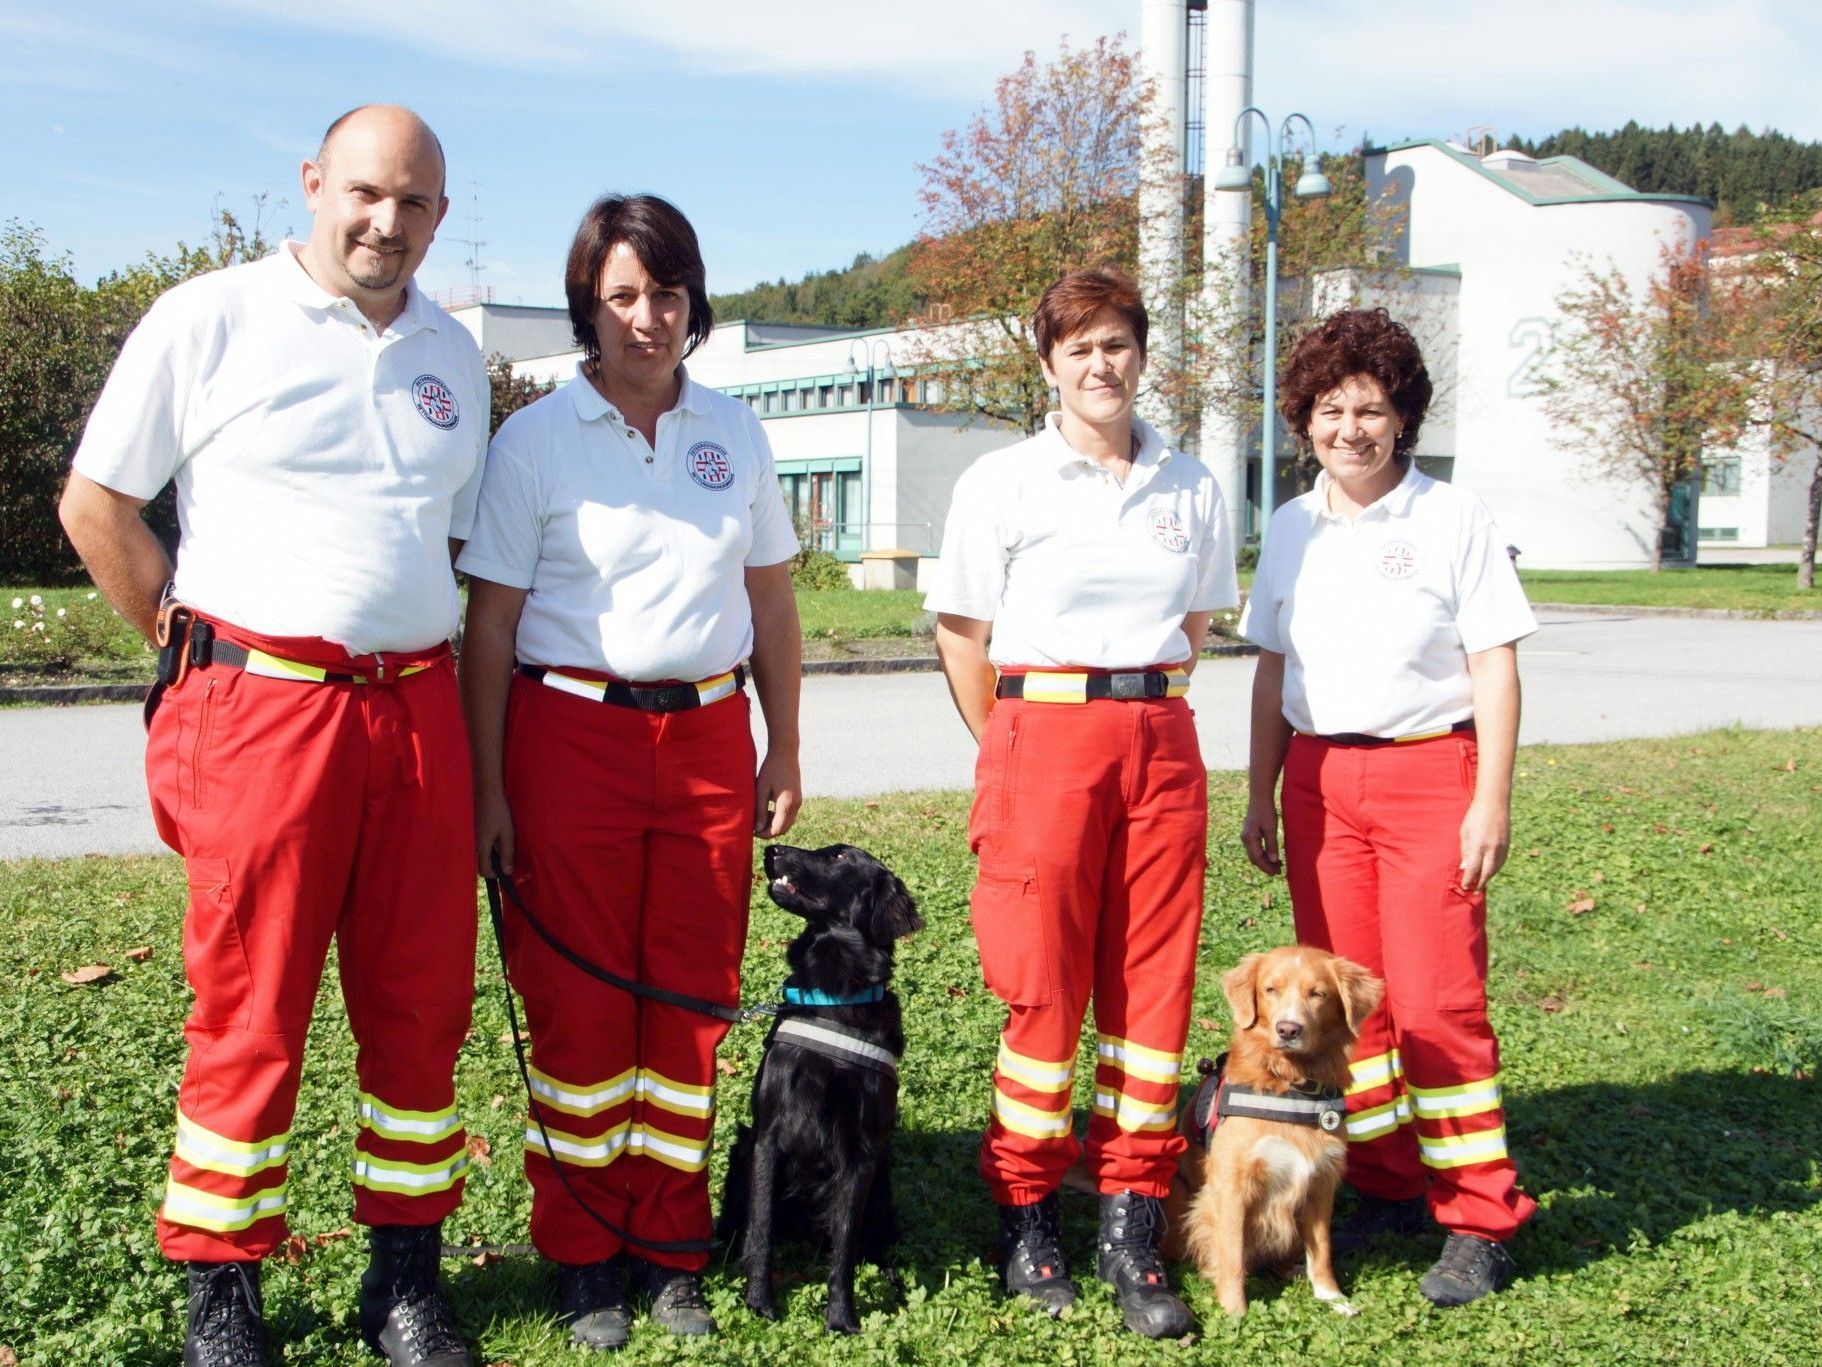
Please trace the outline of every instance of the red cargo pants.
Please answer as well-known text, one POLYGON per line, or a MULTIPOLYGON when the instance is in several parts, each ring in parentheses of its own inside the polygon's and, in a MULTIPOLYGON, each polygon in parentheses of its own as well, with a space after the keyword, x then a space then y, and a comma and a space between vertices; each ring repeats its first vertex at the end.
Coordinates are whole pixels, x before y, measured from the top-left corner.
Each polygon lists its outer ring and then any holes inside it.
POLYGON ((1349 1182, 1365 1194, 1392 1200, 1427 1194, 1432 1216, 1448 1230, 1504 1241, 1534 1212, 1535 1202, 1520 1190, 1506 1144, 1498 1046, 1485 1009, 1487 954, 1484 895, 1461 890, 1459 829, 1474 789, 1478 749, 1471 733, 1381 747, 1350 747, 1295 734, 1286 756, 1282 798, 1286 867, 1298 939, 1358 962, 1386 980, 1385 1000, 1363 1025, 1356 1045, 1348 1098, 1349 1182))
POLYGON ((189 1050, 179 1096, 176 1146, 157 1230, 165 1256, 181 1260, 251 1260, 268 1254, 284 1239, 288 1155, 305 1040, 330 941, 336 940, 343 997, 357 1047, 358 1113, 354 1161, 354 1219, 360 1223, 423 1225, 441 1220, 460 1201, 467 1142, 455 1105, 452 1068, 470 1019, 476 927, 471 782, 465 730, 447 645, 410 657, 355 657, 320 639, 262 637, 217 624, 218 637, 297 665, 373 677, 367 684, 268 676, 220 665, 198 668, 165 694, 150 724, 146 762, 153 813, 161 837, 184 858, 191 895, 184 926, 184 966, 196 999, 184 1030, 189 1050))
MULTIPOLYGON (((508 703, 504 782, 514 825, 516 882, 529 909, 554 935, 592 962, 625 977, 732 1006, 737 1003, 750 895, 756 759, 745 692, 685 712, 653 713, 579 697, 516 674, 508 703)), ((525 1168, 533 1189, 531 1240, 552 1261, 576 1264, 612 1258, 623 1246, 566 1192, 551 1160, 561 1161, 570 1183, 601 1216, 637 1237, 663 1242, 707 1239, 712 1231, 707 1166, 713 1126, 714 1053, 727 1028, 725 1022, 608 987, 562 959, 510 911, 506 917, 508 972, 525 1001, 530 1032, 535 1117, 526 1130, 525 1168)), ((633 1244, 631 1251, 654 1263, 691 1269, 706 1266, 707 1254, 663 1252, 633 1244)))
POLYGON ((980 1148, 980 1170, 998 1204, 1029 1205, 1055 1190, 1079 1151, 1072 1123, 1072 1096, 1082 1023, 1092 995, 1097 1029, 1094 1105, 1085 1148, 1099 1190, 1165 1196, 1184 1142, 1175 1128, 1180 1066, 1187 1030, 1203 901, 1207 780, 1188 703, 1175 699, 1054 704, 1004 698, 994 707, 982 739, 969 837, 980 862, 971 908, 986 984, 1009 1006, 994 1073, 990 1121, 980 1148))

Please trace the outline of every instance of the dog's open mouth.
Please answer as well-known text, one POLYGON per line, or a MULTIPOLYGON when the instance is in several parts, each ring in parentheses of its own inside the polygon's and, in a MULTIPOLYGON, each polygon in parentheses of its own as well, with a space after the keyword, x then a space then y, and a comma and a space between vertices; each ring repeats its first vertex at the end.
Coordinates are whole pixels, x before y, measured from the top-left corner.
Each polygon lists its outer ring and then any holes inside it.
POLYGON ((781 875, 771 879, 770 890, 774 897, 785 896, 798 896, 800 891, 788 876, 781 875))

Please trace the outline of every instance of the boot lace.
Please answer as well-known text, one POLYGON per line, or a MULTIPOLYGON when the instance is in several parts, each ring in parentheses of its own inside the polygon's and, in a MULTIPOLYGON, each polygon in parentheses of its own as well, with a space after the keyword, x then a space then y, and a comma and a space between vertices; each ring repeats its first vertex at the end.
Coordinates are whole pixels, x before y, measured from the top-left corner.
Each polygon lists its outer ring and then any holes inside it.
POLYGON ((434 1285, 429 1289, 405 1296, 399 1300, 390 1317, 404 1343, 419 1357, 466 1353, 465 1346, 457 1329, 453 1310, 440 1287, 434 1285))
POLYGON ((200 1278, 187 1313, 187 1336, 202 1352, 203 1360, 211 1367, 264 1367, 268 1360, 262 1325, 259 1299, 243 1264, 233 1261, 219 1265, 200 1278))
POLYGON ((1007 1232, 1013 1237, 1006 1256, 1019 1264, 1018 1270, 1032 1281, 1067 1276, 1061 1245, 1060 1222, 1052 1218, 1047 1202, 1039 1202, 1013 1209, 1007 1232))
POLYGON ((1123 1264, 1126 1275, 1139 1284, 1167 1286, 1164 1266, 1157 1250, 1166 1222, 1161 1202, 1151 1198, 1132 1197, 1118 1210, 1116 1218, 1106 1235, 1106 1251, 1123 1264))

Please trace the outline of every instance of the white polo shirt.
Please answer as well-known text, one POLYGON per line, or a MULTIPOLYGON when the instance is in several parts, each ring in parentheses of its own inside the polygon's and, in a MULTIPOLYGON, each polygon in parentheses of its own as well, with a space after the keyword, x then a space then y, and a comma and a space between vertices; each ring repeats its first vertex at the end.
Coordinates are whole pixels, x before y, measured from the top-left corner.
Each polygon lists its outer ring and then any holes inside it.
POLYGON ((1210 471, 1194 458, 1168 449, 1151 426, 1134 419, 1141 445, 1124 484, 1063 440, 1055 412, 1037 436, 979 458, 957 481, 928 610, 993 622, 989 658, 997 666, 1131 668, 1185 660, 1191 651, 1181 624, 1187 614, 1232 606, 1238 601, 1233 552, 1221 493, 1210 471))
POLYGON ((177 596, 204 612, 261 634, 323 637, 357 654, 423 649, 450 637, 460 610, 446 543, 467 534, 488 433, 490 395, 483 362, 471 335, 411 286, 401 315, 379 333, 350 300, 329 294, 311 281, 288 242, 269 258, 192 279, 163 294, 129 337, 89 419, 73 468, 98 483, 134 498, 149 499, 175 478, 181 535, 175 578, 177 596))
POLYGON ((1472 691, 1466 656, 1522 639, 1537 629, 1535 620, 1493 520, 1475 495, 1423 475, 1413 462, 1397 487, 1351 520, 1328 509, 1329 477, 1319 473, 1315 489, 1279 509, 1272 519, 1241 626, 1242 633, 1263 649, 1284 654, 1283 714, 1294 729, 1313 734, 1359 733, 1387 737, 1423 734, 1472 717, 1472 691))
POLYGON ((659 417, 654 449, 577 369, 574 380, 507 418, 491 445, 472 535, 457 563, 469 575, 528 591, 517 632, 517 657, 526 664, 590 668, 630 681, 699 680, 727 671, 751 654, 754 627, 743 572, 785 561, 798 551, 766 436, 750 407, 685 379, 677 405, 659 417))

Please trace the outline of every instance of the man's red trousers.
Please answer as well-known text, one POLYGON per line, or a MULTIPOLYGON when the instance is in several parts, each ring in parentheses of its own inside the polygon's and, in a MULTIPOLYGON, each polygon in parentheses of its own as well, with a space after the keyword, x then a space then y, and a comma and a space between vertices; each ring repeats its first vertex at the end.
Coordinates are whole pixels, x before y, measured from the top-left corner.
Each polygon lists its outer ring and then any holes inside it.
MULTIPOLYGON (((552 933, 588 960, 622 976, 730 1006, 737 1003, 750 897, 756 759, 745 692, 699 708, 669 713, 644 712, 565 693, 520 675, 514 679, 507 715, 505 781, 515 834, 515 880, 528 907, 552 933)), ((525 1001, 532 1045, 534 1116, 526 1131, 525 1167, 533 1188, 532 1241, 547 1258, 570 1265, 605 1260, 621 1251, 622 1241, 591 1218, 564 1187, 550 1160, 561 1161, 570 1184, 605 1219, 638 1238, 662 1243, 708 1239, 711 1229, 707 1166, 713 1125, 714 1053, 728 1026, 717 1019, 629 994, 582 973, 509 912, 507 953, 510 976, 525 1001)), ((658 1264, 700 1270, 707 1254, 656 1250, 634 1243, 631 1252, 658 1264)))
POLYGON ((185 1030, 189 1051, 179 1095, 177 1140, 157 1233, 166 1257, 183 1260, 253 1260, 284 1240, 288 1156, 305 1038, 331 938, 336 940, 343 998, 358 1051, 353 1219, 364 1224, 427 1225, 441 1220, 460 1200, 467 1159, 465 1134, 455 1108, 452 1068, 470 1019, 476 927, 470 766, 463 721, 447 646, 413 657, 355 657, 318 638, 265 638, 217 624, 219 638, 306 666, 387 679, 363 684, 267 677, 218 664, 193 670, 164 696, 150 724, 146 764, 154 818, 162 838, 184 858, 191 898, 184 926, 184 962, 195 999, 185 1030))
POLYGON ((1082 1023, 1092 995, 1097 1029, 1094 1113, 1087 1130, 1087 1162, 1100 1190, 1164 1196, 1184 1144, 1175 1127, 1180 1067, 1187 1030, 1203 898, 1207 783, 1190 710, 1183 698, 1059 704, 1002 699, 991 712, 980 749, 969 835, 980 862, 971 908, 986 984, 1009 1006, 994 1073, 991 1118, 980 1149, 980 1170, 998 1204, 1029 1205, 1055 1190, 1079 1151, 1072 1124, 1072 1096, 1082 1023))
POLYGON ((1286 865, 1298 939, 1353 960, 1386 980, 1385 1000, 1363 1025, 1356 1045, 1348 1098, 1349 1182, 1366 1195, 1404 1200, 1426 1193, 1435 1221, 1452 1231, 1504 1241, 1533 1213, 1536 1203, 1520 1189, 1506 1143, 1498 1045, 1485 1009, 1487 950, 1484 895, 1460 888, 1460 827, 1474 790, 1478 749, 1471 733, 1380 747, 1345 746, 1302 735, 1292 736, 1284 770, 1282 799, 1286 865))

